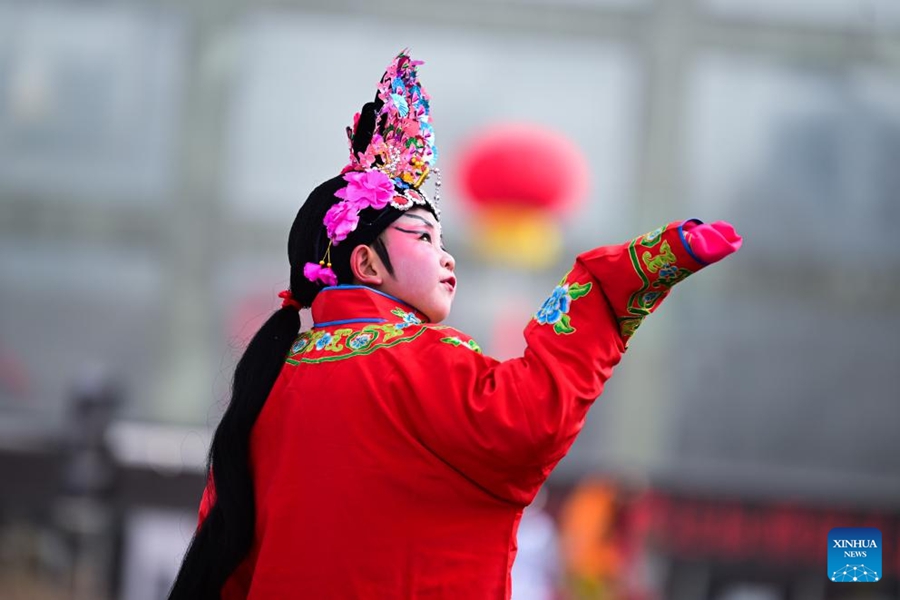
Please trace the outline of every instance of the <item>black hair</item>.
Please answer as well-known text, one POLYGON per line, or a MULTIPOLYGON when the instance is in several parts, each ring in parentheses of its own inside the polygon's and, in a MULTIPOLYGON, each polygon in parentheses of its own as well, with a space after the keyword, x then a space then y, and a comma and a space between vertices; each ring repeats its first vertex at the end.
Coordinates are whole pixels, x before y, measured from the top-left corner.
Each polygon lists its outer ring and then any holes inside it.
MULTIPOLYGON (((253 543, 256 509, 249 460, 251 431, 285 362, 285 358, 298 333, 300 324, 298 310, 288 307, 277 310, 263 325, 252 339, 238 363, 234 375, 230 402, 214 434, 208 458, 207 471, 213 479, 215 499, 206 517, 194 535, 169 595, 170 600, 217 600, 226 581, 247 555, 253 543)), ((340 200, 333 194, 346 185, 342 176, 336 176, 315 188, 298 212, 291 228, 288 241, 291 295, 304 307, 310 306, 323 285, 307 280, 303 273, 304 265, 309 262, 317 263, 323 258, 329 243, 323 224, 325 213, 340 200)), ((353 275, 349 262, 350 252, 360 244, 371 245, 384 263, 389 272, 393 273, 388 252, 378 236, 404 212, 389 205, 383 209, 365 209, 360 214, 359 225, 347 238, 331 249, 332 267, 340 283, 352 283, 353 275)), ((381 104, 377 101, 364 105, 353 141, 354 151, 361 152, 369 144, 381 104)))

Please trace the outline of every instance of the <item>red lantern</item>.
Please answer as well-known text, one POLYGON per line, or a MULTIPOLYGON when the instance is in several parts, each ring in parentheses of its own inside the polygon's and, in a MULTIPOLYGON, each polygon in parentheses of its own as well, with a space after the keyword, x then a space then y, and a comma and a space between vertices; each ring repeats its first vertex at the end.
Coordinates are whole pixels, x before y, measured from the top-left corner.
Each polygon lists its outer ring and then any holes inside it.
POLYGON ((560 217, 578 206, 587 194, 589 177, 587 161, 578 147, 564 135, 541 125, 525 123, 509 123, 490 126, 465 144, 458 162, 459 187, 475 211, 478 222, 474 243, 486 259, 522 267, 540 268, 553 264, 561 247, 561 238, 557 222, 560 217))
POLYGON ((542 209, 552 214, 561 215, 578 205, 587 194, 589 173, 587 162, 581 150, 569 139, 562 134, 540 125, 523 123, 497 124, 483 131, 466 145, 459 162, 461 188, 468 198, 478 207, 505 205, 514 208, 542 209))

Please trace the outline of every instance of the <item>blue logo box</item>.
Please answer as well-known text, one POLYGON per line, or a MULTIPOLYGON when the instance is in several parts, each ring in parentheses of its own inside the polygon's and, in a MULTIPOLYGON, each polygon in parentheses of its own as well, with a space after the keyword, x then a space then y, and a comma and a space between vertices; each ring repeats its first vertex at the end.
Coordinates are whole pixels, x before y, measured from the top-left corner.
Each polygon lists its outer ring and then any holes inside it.
POLYGON ((849 582, 853 583, 876 582, 881 580, 883 576, 882 567, 882 533, 876 528, 834 528, 828 534, 828 554, 827 567, 829 580, 835 582, 849 582))

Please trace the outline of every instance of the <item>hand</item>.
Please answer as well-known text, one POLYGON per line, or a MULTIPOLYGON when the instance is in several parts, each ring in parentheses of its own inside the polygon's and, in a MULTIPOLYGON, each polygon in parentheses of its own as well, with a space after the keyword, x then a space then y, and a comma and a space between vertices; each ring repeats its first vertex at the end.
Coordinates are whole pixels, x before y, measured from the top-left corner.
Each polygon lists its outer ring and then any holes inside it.
POLYGON ((688 221, 683 226, 684 236, 692 252, 703 262, 712 264, 737 251, 742 246, 742 237, 735 232, 733 225, 724 221, 719 221, 711 223, 698 223, 694 221, 688 221))

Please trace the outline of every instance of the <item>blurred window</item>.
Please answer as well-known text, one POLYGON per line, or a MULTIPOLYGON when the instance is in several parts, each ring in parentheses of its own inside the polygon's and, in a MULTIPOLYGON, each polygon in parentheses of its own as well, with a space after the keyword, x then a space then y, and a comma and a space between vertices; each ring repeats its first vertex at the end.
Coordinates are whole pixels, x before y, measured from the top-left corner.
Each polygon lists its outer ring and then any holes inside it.
POLYGON ((761 466, 806 474, 804 478, 784 478, 793 485, 826 485, 839 473, 845 483, 900 476, 900 441, 891 429, 900 417, 895 391, 898 318, 896 290, 900 280, 900 250, 893 238, 900 216, 897 194, 900 184, 900 78, 891 72, 852 67, 818 69, 718 53, 699 59, 689 83, 688 135, 689 203, 696 215, 732 221, 746 238, 738 269, 726 269, 679 292, 678 339, 689 340, 690 350, 679 355, 684 366, 675 380, 675 461, 761 466), (708 306, 712 281, 720 287, 719 304, 708 306))
MULTIPOLYGON (((482 127, 497 121, 524 120, 550 125, 576 142, 594 165, 598 165, 589 200, 568 231, 576 242, 594 244, 612 223, 626 229, 633 195, 640 113, 640 69, 634 56, 623 46, 602 41, 545 37, 537 45, 529 34, 417 27, 408 31, 403 43, 411 48, 413 56, 426 61, 421 78, 434 99, 432 110, 440 156, 438 164, 445 172, 442 194, 450 232, 454 215, 461 211, 451 173, 457 148, 482 127)), ((349 158, 345 129, 365 101, 374 97, 377 76, 400 48, 390 25, 371 21, 306 15, 265 13, 248 21, 243 30, 242 62, 227 137, 226 194, 235 214, 243 219, 281 220, 294 213, 315 185, 337 174, 349 158), (362 54, 351 45, 333 45, 334 36, 370 40, 362 54), (329 47, 328 57, 321 56, 321 47, 329 47)))
POLYGON ((804 25, 874 29, 893 28, 900 26, 900 4, 893 0, 703 0, 704 4, 715 14, 728 18, 744 20, 778 22, 804 25))
POLYGON ((158 262, 150 254, 118 248, 114 253, 107 248, 31 242, 8 241, 0 245, 0 358, 0 410, 33 415, 48 426, 61 423, 66 416, 69 401, 78 386, 90 384, 89 379, 102 379, 122 385, 126 414, 134 414, 136 409, 152 414, 157 403, 158 384, 156 362, 160 348, 162 289, 163 275, 158 262))
POLYGON ((583 7, 588 8, 602 8, 633 9, 645 7, 652 4, 657 0, 486 0, 486 2, 493 2, 498 4, 511 5, 519 4, 526 5, 544 5, 555 8, 583 7))
POLYGON ((13 3, 0 6, 0 189, 8 193, 57 195, 72 200, 92 201, 111 197, 137 203, 157 201, 174 187, 174 141, 186 48, 180 19, 168 13, 103 5, 37 4, 13 3))
POLYGON ((816 262, 888 260, 896 265, 900 257, 891 237, 900 216, 897 194, 900 184, 900 78, 893 73, 852 67, 818 70, 795 68, 785 64, 714 54, 699 60, 690 82, 688 147, 690 192, 693 206, 703 214, 727 211, 746 227, 755 227, 752 254, 777 256, 790 250, 797 261, 802 256, 816 262), (823 238, 840 251, 839 259, 820 251, 823 238))

